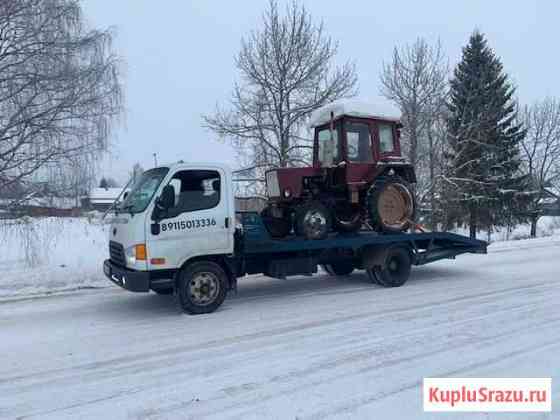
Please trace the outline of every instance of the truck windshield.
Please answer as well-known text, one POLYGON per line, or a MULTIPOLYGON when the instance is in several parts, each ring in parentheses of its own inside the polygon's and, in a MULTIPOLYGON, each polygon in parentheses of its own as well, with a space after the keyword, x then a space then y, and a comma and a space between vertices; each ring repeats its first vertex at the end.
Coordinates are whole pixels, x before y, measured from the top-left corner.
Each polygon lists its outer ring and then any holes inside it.
POLYGON ((169 170, 166 166, 149 170, 143 173, 135 183, 119 208, 121 210, 133 213, 143 212, 151 201, 153 196, 169 170))

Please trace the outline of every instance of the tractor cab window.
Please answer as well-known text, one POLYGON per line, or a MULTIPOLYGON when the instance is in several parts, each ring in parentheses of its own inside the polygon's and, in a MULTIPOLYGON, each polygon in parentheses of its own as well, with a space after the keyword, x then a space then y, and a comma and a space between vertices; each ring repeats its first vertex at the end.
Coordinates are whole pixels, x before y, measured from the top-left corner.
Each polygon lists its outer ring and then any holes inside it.
POLYGON ((338 135, 337 129, 332 130, 332 139, 331 136, 331 130, 327 128, 319 131, 318 134, 318 160, 321 166, 326 167, 335 165, 340 162, 338 135))
POLYGON ((378 124, 379 129, 379 133, 380 153, 390 153, 394 151, 394 147, 393 128, 391 124, 383 123, 378 124))
POLYGON ((220 176, 217 171, 207 170, 184 170, 176 172, 169 183, 174 187, 176 196, 175 205, 170 211, 170 217, 174 217, 182 213, 214 208, 220 203, 220 176))
POLYGON ((348 161, 353 162, 368 163, 373 161, 373 157, 371 145, 371 138, 369 125, 365 123, 348 123, 345 125, 346 131, 348 161))

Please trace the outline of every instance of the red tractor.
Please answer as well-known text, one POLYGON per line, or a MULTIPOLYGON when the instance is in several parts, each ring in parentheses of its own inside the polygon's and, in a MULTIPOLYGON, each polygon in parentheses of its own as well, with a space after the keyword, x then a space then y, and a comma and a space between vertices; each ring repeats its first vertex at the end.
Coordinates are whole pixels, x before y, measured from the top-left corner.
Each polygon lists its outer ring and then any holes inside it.
POLYGON ((365 107, 348 104, 332 104, 317 111, 311 118, 314 129, 313 167, 270 169, 266 174, 267 192, 269 203, 262 213, 263 219, 270 233, 276 237, 284 237, 292 231, 309 239, 324 239, 332 229, 339 232, 354 232, 364 227, 381 232, 397 232, 406 231, 412 222, 415 210, 414 197, 410 185, 416 182, 415 169, 402 158, 399 139, 401 124, 398 118, 384 116, 365 107))

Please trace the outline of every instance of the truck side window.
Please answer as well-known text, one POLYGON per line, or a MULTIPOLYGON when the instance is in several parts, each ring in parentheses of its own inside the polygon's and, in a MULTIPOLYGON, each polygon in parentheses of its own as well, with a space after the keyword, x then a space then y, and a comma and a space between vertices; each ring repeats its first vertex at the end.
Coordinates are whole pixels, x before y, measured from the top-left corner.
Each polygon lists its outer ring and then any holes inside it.
POLYGON ((207 170, 185 170, 176 172, 170 182, 175 188, 176 196, 175 207, 169 211, 168 217, 175 217, 182 213, 215 208, 220 203, 220 188, 221 182, 220 175, 217 171, 207 170))

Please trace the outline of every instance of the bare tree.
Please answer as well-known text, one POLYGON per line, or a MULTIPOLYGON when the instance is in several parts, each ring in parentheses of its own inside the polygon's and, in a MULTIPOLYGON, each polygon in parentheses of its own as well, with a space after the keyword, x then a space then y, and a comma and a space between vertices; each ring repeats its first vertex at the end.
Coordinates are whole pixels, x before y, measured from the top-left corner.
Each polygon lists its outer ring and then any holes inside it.
POLYGON ((426 203, 429 207, 428 223, 431 229, 435 229, 439 223, 444 222, 446 210, 445 204, 442 199, 442 176, 446 171, 444 158, 447 145, 446 141, 447 135, 447 129, 446 114, 440 103, 437 103, 425 130, 425 141, 422 141, 420 145, 419 162, 417 162, 417 175, 419 179, 419 188, 416 189, 419 203, 426 203))
POLYGON ((285 16, 280 15, 276 0, 271 0, 263 18, 263 28, 253 32, 242 41, 241 50, 236 59, 236 65, 241 77, 241 82, 235 84, 227 111, 219 107, 213 115, 204 117, 204 125, 223 138, 230 139, 236 150, 242 166, 253 168, 252 177, 260 178, 264 169, 272 167, 298 166, 309 162, 311 143, 304 135, 305 122, 312 111, 334 100, 354 96, 356 92, 357 79, 354 64, 348 63, 339 68, 334 68, 332 63, 339 45, 325 34, 323 23, 315 24, 306 9, 295 1, 288 7, 285 16))
POLYGON ((144 171, 144 170, 140 163, 138 162, 134 164, 131 172, 130 173, 130 178, 134 179, 132 183, 135 184, 140 178, 140 177, 144 171))
MULTIPOLYGON (((381 85, 381 94, 400 108, 402 114, 403 130, 403 142, 410 161, 418 173, 425 176, 420 176, 416 191, 419 201, 427 199, 434 212, 436 182, 438 174, 437 167, 441 161, 439 152, 441 140, 445 137, 441 132, 449 69, 448 64, 439 41, 432 47, 422 38, 418 38, 414 44, 394 48, 392 60, 388 63, 384 63, 380 77, 381 85)), ((431 224, 435 223, 432 216, 431 224)))
POLYGON ((540 213, 539 204, 546 194, 545 188, 560 184, 560 100, 553 98, 546 98, 525 107, 522 114, 522 122, 528 132, 522 144, 522 153, 524 160, 525 170, 528 174, 532 189, 532 199, 530 204, 531 236, 536 237, 536 226, 540 213))
POLYGON ((73 199, 74 206, 79 208, 81 198, 86 195, 91 188, 95 185, 96 172, 98 168, 97 162, 85 153, 83 156, 76 156, 72 159, 67 159, 52 164, 48 164, 36 171, 31 178, 32 182, 28 183, 28 191, 36 191, 40 185, 44 183, 48 188, 48 192, 51 197, 57 197, 69 199, 73 199), (39 184, 33 180, 41 180, 39 184))
POLYGON ((409 151, 409 157, 411 164, 416 165, 418 161, 418 149, 421 138, 432 123, 434 117, 442 110, 447 89, 448 65, 439 40, 435 46, 431 46, 422 38, 418 38, 414 44, 394 49, 392 61, 384 64, 380 78, 381 82, 381 94, 398 105, 402 113, 402 119, 404 126, 403 134, 408 143, 409 151))
POLYGON ((50 166, 71 165, 77 158, 95 160, 107 149, 112 124, 121 116, 123 96, 119 71, 119 60, 112 51, 111 44, 113 36, 111 31, 86 30, 80 5, 78 0, 2 0, 0 11, 0 187, 16 183, 24 183, 50 166))

